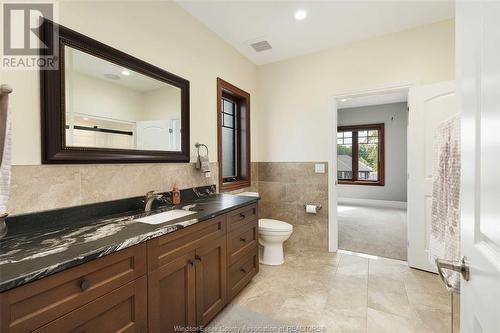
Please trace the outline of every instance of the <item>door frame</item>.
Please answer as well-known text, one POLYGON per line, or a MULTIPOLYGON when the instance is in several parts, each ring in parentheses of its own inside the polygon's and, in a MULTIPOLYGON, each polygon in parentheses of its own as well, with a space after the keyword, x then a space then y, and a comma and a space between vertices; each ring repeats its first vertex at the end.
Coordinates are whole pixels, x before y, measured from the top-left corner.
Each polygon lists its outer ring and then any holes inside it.
POLYGON ((329 120, 330 126, 328 144, 328 244, 329 252, 337 252, 338 248, 338 227, 337 212, 338 200, 336 188, 337 186, 337 168, 336 164, 337 154, 337 130, 338 100, 344 98, 351 98, 384 93, 389 93, 401 91, 405 91, 408 93, 410 88, 416 85, 414 82, 400 82, 398 83, 383 85, 372 88, 342 91, 335 94, 332 98, 330 104, 329 120))

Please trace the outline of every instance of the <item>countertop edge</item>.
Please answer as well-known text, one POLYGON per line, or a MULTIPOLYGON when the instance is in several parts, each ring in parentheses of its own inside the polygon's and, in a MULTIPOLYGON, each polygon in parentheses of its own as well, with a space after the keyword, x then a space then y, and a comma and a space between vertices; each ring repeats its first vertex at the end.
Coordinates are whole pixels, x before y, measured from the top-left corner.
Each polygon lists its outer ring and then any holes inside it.
POLYGON ((41 279, 91 261, 119 251, 142 243, 147 241, 185 228, 227 213, 234 210, 256 203, 261 199, 256 197, 251 199, 248 196, 249 200, 243 203, 234 205, 228 208, 222 209, 214 213, 198 218, 185 221, 186 224, 181 227, 174 225, 168 225, 158 230, 143 234, 139 234, 135 236, 116 243, 111 244, 94 250, 80 257, 73 258, 29 273, 0 283, 0 294, 21 286, 41 279))

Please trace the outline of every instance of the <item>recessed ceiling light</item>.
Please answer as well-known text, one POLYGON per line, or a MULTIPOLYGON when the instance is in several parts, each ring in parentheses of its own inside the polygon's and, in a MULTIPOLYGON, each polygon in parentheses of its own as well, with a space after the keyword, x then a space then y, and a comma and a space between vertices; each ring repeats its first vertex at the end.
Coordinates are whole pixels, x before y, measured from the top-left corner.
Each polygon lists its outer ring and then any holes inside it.
POLYGON ((345 102, 349 99, 346 98, 344 98, 339 101, 344 102, 345 102))
POLYGON ((90 119, 86 117, 83 118, 84 121, 88 121, 90 119))
POLYGON ((130 71, 126 70, 122 70, 121 74, 125 76, 129 76, 130 75, 130 71))
POLYGON ((305 10, 301 9, 295 12, 295 19, 298 20, 304 20, 307 16, 307 12, 305 10))

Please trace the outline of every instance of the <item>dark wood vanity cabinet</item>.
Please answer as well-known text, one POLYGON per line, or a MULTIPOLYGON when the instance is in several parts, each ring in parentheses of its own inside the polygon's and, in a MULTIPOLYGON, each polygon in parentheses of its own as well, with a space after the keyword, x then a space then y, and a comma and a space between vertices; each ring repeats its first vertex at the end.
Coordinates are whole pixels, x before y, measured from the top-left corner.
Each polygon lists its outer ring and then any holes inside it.
POLYGON ((141 279, 146 273, 146 244, 140 244, 36 281, 0 294, 0 332, 16 333, 21 332, 91 332, 81 327, 89 327, 103 320, 102 315, 115 319, 113 325, 119 326, 102 326, 110 329, 99 331, 113 332, 118 330, 141 332, 147 327, 147 314, 145 310, 147 303, 145 295, 146 289, 146 278, 141 279))
POLYGON ((194 250, 191 252, 180 256, 168 263, 148 274, 148 296, 149 332, 175 332, 175 326, 188 327, 192 327, 196 326, 196 293, 195 256, 194 250))
POLYGON ((220 237, 217 241, 206 244, 196 250, 196 259, 198 263, 196 267, 196 290, 197 324, 201 326, 209 323, 214 318, 216 314, 222 310, 227 303, 227 291, 226 282, 227 278, 226 253, 226 237, 220 237))
POLYGON ((148 242, 149 263, 148 267, 150 271, 148 278, 149 298, 149 332, 178 332, 180 327, 203 325, 207 324, 227 303, 226 270, 226 245, 227 239, 226 214, 193 226, 158 238, 148 242))
POLYGON ((180 327, 192 327, 207 325, 243 287, 247 285, 258 270, 257 219, 257 203, 145 242, 5 292, 0 294, 0 333, 25 332, 91 332, 178 332, 180 327))

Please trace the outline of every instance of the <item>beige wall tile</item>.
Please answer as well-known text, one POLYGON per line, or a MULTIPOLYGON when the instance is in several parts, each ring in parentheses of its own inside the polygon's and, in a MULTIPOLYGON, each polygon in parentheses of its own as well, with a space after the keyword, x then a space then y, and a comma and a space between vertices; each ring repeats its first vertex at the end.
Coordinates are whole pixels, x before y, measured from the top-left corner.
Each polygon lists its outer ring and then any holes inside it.
POLYGON ((81 179, 80 166, 13 166, 12 170, 11 187, 11 192, 8 207, 8 213, 12 215, 71 206, 79 205, 81 201, 80 189, 81 185, 81 179))
POLYGON ((285 197, 286 191, 286 184, 278 182, 274 182, 260 181, 259 184, 259 190, 260 196, 263 202, 283 202, 283 198, 285 197))
MULTIPOLYGON (((294 225, 294 232, 286 245, 287 251, 295 248, 304 249, 316 249, 327 250, 328 246, 328 174, 315 174, 314 169, 315 162, 259 162, 256 169, 258 173, 258 190, 261 196, 260 209, 260 216, 264 218, 272 218, 282 220, 294 225), (306 214, 304 206, 306 203, 320 205, 324 207, 316 214, 306 214)), ((324 163, 327 167, 327 162, 317 162, 324 163)))
POLYGON ((110 164, 88 165, 55 165, 13 166, 11 194, 8 213, 12 215, 67 207, 90 203, 94 203, 143 195, 149 190, 164 191, 170 191, 175 183, 181 189, 198 186, 216 184, 217 180, 217 163, 212 163, 211 177, 207 178, 200 171, 195 168, 194 163, 167 164, 110 164))

